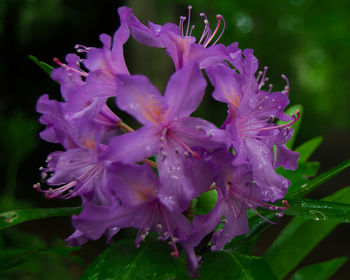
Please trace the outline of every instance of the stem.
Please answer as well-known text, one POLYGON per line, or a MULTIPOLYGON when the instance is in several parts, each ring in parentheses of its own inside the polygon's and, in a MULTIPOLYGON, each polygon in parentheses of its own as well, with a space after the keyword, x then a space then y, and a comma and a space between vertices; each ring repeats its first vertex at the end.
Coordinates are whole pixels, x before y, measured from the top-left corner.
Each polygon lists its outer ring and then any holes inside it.
POLYGON ((147 159, 143 160, 144 163, 148 163, 151 167, 157 169, 157 163, 151 160, 147 159))
POLYGON ((125 123, 124 122, 120 122, 119 124, 118 122, 118 126, 123 130, 126 132, 134 132, 134 129, 133 129, 125 123))

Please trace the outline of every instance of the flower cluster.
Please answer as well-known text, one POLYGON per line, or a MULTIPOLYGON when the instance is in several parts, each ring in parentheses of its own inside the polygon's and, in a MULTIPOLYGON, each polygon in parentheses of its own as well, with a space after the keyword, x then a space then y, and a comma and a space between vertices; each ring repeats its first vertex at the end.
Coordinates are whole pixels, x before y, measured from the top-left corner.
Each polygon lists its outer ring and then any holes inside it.
POLYGON ((191 6, 187 19, 181 16, 179 25, 168 23, 161 25, 150 23, 146 27, 137 19, 130 8, 124 7, 118 9, 121 25, 112 38, 104 33, 100 37, 104 47, 98 48, 77 45, 76 49, 84 58, 75 54, 67 54, 65 64, 54 58, 59 67, 52 71, 52 78, 60 84, 63 101, 52 100, 46 95, 41 96, 37 103, 37 111, 42 114, 40 122, 47 127, 39 135, 46 141, 61 144, 65 150, 52 152, 47 159, 47 167, 41 167, 43 180, 52 188, 42 188, 39 182, 33 186, 48 198, 66 198, 81 197, 83 211, 73 218, 74 232, 67 240, 70 245, 82 244, 91 239, 95 240, 106 234, 108 242, 122 228, 136 228, 138 232, 135 243, 139 245, 151 231, 158 233, 160 240, 167 240, 173 250, 171 254, 175 257, 179 256, 179 246, 188 254, 188 270, 194 275, 199 259, 194 250, 204 237, 213 232, 209 242, 211 250, 220 250, 234 237, 248 231, 247 208, 259 214, 254 208, 261 206, 277 212, 284 208, 267 204, 283 198, 289 185, 288 181, 274 171, 279 166, 289 169, 296 169, 298 154, 287 149, 285 144, 293 134, 292 124, 298 120, 300 113, 285 115, 284 110, 289 102, 288 98, 289 86, 287 78, 282 75, 287 84, 283 91, 264 90, 267 68, 257 73, 258 63, 251 49, 239 50, 237 43, 226 46, 217 43, 226 27, 222 15, 217 15, 217 24, 213 32, 204 13, 204 31, 199 41, 191 35, 193 28, 190 23, 191 6), (163 95, 145 76, 130 74, 124 60, 123 45, 131 35, 140 43, 153 47, 164 48, 175 64, 175 72, 171 75, 163 95), (226 120, 220 128, 206 120, 190 116, 201 103, 207 84, 203 71, 213 87, 212 97, 216 100, 227 104, 228 112, 226 120), (206 215, 191 215, 192 201, 207 191, 218 192, 216 206, 206 215), (115 97, 117 107, 137 119, 143 126, 135 131, 127 125, 107 106, 106 102, 109 97, 115 97), (284 125, 277 125, 275 119, 285 121, 284 125))

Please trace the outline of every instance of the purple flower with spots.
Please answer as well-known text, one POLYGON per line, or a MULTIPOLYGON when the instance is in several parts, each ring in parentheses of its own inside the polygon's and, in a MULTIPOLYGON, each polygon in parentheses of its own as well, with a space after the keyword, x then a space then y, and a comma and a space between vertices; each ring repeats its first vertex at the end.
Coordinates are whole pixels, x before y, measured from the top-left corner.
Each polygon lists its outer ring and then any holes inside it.
POLYGON ((35 188, 44 193, 47 198, 81 198, 83 211, 78 215, 73 216, 74 233, 66 239, 68 244, 77 245, 106 236, 107 242, 113 242, 113 236, 123 229, 132 228, 137 230, 135 242, 137 246, 152 232, 156 232, 160 240, 169 242, 174 258, 179 257, 181 248, 187 255, 187 265, 190 274, 195 278, 201 256, 196 254, 196 246, 204 246, 213 250, 221 250, 230 240, 249 231, 247 210, 265 219, 255 208, 262 207, 275 211, 282 211, 287 207, 277 207, 266 202, 282 199, 290 183, 275 171, 279 166, 289 169, 296 169, 298 154, 287 149, 286 145, 293 133, 292 125, 300 118, 300 112, 287 116, 284 111, 289 102, 289 81, 282 75, 287 84, 283 91, 264 90, 267 68, 257 73, 258 61, 249 48, 241 52, 236 42, 228 46, 217 44, 225 29, 225 19, 217 14, 217 26, 211 30, 207 16, 201 13, 204 18, 204 31, 198 40, 192 36, 193 27, 190 22, 191 10, 189 5, 187 18, 181 16, 179 25, 168 23, 160 25, 149 22, 147 27, 139 21, 129 8, 123 7, 118 10, 121 25, 112 38, 105 34, 99 35, 103 46, 99 48, 76 45, 77 54, 67 54, 65 64, 54 58, 59 67, 52 72, 52 78, 59 82, 63 101, 50 100, 48 95, 41 96, 37 103, 37 111, 42 114, 40 121, 46 128, 39 134, 45 141, 62 144, 63 150, 51 153, 47 159, 47 167, 41 167, 42 178, 50 188, 44 188, 38 183, 35 188), (124 58, 124 46, 131 34, 138 42, 153 47, 164 48, 174 62, 175 72, 171 75, 163 95, 145 76, 130 74, 124 58), (198 108, 204 95, 207 84, 202 72, 206 72, 213 89, 211 95, 215 100, 227 104, 227 117, 220 129, 205 119, 191 116, 198 108), (217 203, 205 216, 197 214, 195 200, 207 191, 217 192, 217 203), (134 130, 121 120, 106 104, 109 97, 115 97, 118 109, 126 112, 142 124, 141 128, 134 130), (277 118, 285 124, 276 124, 277 118))
POLYGON ((267 68, 263 72, 259 72, 258 77, 255 77, 255 73, 258 67, 258 61, 253 55, 252 50, 246 49, 243 53, 244 57, 241 61, 241 69, 239 73, 224 64, 219 64, 211 67, 206 70, 211 81, 215 89, 212 96, 217 100, 228 104, 228 116, 223 126, 231 135, 231 142, 235 150, 237 157, 234 164, 242 163, 240 164, 248 163, 252 165, 253 169, 253 177, 256 182, 263 192, 264 199, 270 201, 274 201, 282 198, 286 192, 289 184, 288 180, 279 175, 275 171, 275 167, 282 166, 288 169, 295 169, 297 164, 298 154, 287 149, 285 145, 293 134, 293 129, 289 127, 299 118, 300 113, 296 111, 296 115, 288 116, 283 112, 289 101, 288 96, 289 88, 288 79, 286 88, 281 92, 271 92, 272 87, 271 85, 268 91, 261 90, 267 80, 265 76, 267 68), (277 119, 290 122, 283 125, 276 125, 273 120, 277 119), (276 148, 276 160, 275 158, 274 145, 276 148))
MULTIPOLYGON (((162 198, 170 208, 180 211, 186 210, 190 201, 202 192, 194 189, 193 176, 186 175, 186 158, 191 157, 196 158, 201 161, 200 156, 193 148, 211 149, 226 146, 227 138, 225 131, 218 129, 211 123, 199 118, 190 117, 190 114, 196 110, 203 96, 206 84, 197 63, 190 63, 171 76, 163 97, 145 76, 139 76, 117 75, 118 90, 117 95, 117 104, 119 108, 126 111, 132 115, 144 125, 141 129, 131 133, 115 137, 110 141, 110 147, 105 153, 106 160, 117 160, 126 163, 136 163, 156 154, 157 158, 158 170, 160 177, 168 182, 168 191, 163 193, 162 198)), ((210 180, 205 185, 203 180, 202 191, 210 186, 210 180)))
POLYGON ((119 163, 114 163, 108 169, 108 174, 107 174, 109 191, 115 199, 114 203, 108 206, 103 206, 92 203, 87 204, 82 213, 78 216, 73 217, 73 224, 78 231, 89 238, 95 240, 101 237, 103 233, 107 233, 109 239, 120 229, 130 227, 138 229, 138 233, 135 242, 137 245, 144 240, 150 231, 157 232, 161 241, 169 240, 173 251, 172 255, 177 258, 179 254, 176 243, 185 240, 189 234, 191 226, 187 218, 181 212, 173 211, 166 206, 158 197, 160 190, 166 187, 166 182, 160 181, 157 177, 155 173, 149 165, 127 165, 119 163))
POLYGON ((138 41, 144 44, 152 47, 165 48, 167 53, 173 60, 176 69, 180 69, 191 61, 196 61, 201 69, 205 68, 225 60, 229 61, 234 64, 237 56, 241 53, 235 42, 228 47, 217 43, 221 37, 225 29, 225 21, 222 15, 217 14, 217 24, 213 31, 210 27, 209 21, 205 13, 199 13, 204 19, 204 28, 200 38, 196 43, 196 38, 191 34, 195 26, 190 24, 192 6, 188 6, 188 17, 181 16, 179 24, 168 23, 160 25, 149 22, 148 27, 142 24, 133 13, 129 14, 126 20, 127 24, 130 28, 132 36, 138 41))

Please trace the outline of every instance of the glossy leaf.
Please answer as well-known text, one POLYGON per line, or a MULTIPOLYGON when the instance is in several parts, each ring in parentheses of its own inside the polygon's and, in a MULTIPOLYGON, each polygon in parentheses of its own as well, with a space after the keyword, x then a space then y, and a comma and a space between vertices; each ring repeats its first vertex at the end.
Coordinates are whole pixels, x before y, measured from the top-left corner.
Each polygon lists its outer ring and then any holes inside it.
MULTIPOLYGON (((269 262, 273 270, 280 280, 282 279, 304 259, 315 246, 325 238, 340 222, 334 221, 319 221, 312 220, 302 217, 296 217, 292 219, 265 253, 265 257, 269 262)), ((350 203, 350 187, 343 189, 324 199, 326 201, 342 203, 350 203)))
POLYGON ((331 169, 321 174, 308 182, 305 183, 299 186, 288 191, 286 197, 291 198, 297 197, 301 197, 307 194, 319 186, 338 174, 347 168, 350 167, 350 158, 331 169))
POLYGON ((308 279, 317 280, 325 280, 330 279, 331 276, 346 262, 348 258, 346 257, 340 257, 334 259, 311 265, 301 268, 301 269, 294 273, 290 280, 310 280, 308 279))
POLYGON ((27 260, 21 257, 15 256, 16 257, 11 257, 1 258, 0 256, 0 276, 1 278, 1 273, 5 272, 26 262, 27 260))
POLYGON ((50 75, 52 70, 53 70, 53 67, 44 62, 38 60, 35 56, 31 55, 28 55, 29 59, 31 60, 41 68, 46 74, 50 75))
MULTIPOLYGON (((225 248, 233 250, 237 250, 240 249, 248 244, 251 240, 257 236, 269 226, 272 225, 260 217, 256 215, 249 218, 249 230, 250 231, 245 234, 236 237, 229 242, 225 247, 225 248)), ((270 212, 265 215, 265 218, 271 221, 275 221, 276 217, 275 213, 270 212)))
POLYGON ((136 248, 133 240, 120 240, 110 246, 91 263, 80 279, 83 280, 99 280, 112 279, 129 280, 166 279, 174 279, 176 275, 178 263, 170 255, 171 251, 167 244, 156 240, 148 240, 142 244, 140 248, 136 248))
POLYGON ((201 280, 213 280, 211 279, 220 280, 234 279, 251 280, 268 279, 272 280, 276 278, 271 269, 269 265, 264 259, 260 257, 250 256, 224 251, 214 251, 216 252, 211 252, 203 256, 203 261, 200 267, 199 272, 201 280))
POLYGON ((205 192, 198 197, 196 207, 196 214, 203 215, 207 214, 216 204, 217 200, 217 192, 216 190, 213 190, 205 192))
POLYGON ((285 214, 295 216, 301 216, 310 219, 318 221, 333 221, 345 223, 350 223, 350 204, 330 202, 318 200, 306 199, 289 199, 289 208, 285 210, 285 214))
POLYGON ((295 151, 299 153, 300 156, 299 157, 298 162, 306 162, 312 154, 322 142, 323 141, 323 137, 319 136, 305 142, 296 148, 295 151))
POLYGON ((299 161, 297 170, 293 171, 294 170, 288 170, 284 169, 281 167, 276 170, 277 172, 278 173, 289 180, 290 180, 290 185, 288 189, 288 193, 291 193, 296 191, 299 190, 300 186, 308 182, 308 181, 311 177, 315 176, 319 168, 320 164, 317 162, 300 162, 299 161))
POLYGON ((16 225, 20 223, 32 220, 40 219, 44 218, 62 216, 69 216, 75 214, 79 214, 82 208, 78 207, 67 207, 65 208, 45 208, 29 209, 13 210, 1 213, 0 216, 0 229, 1 229, 16 225))
POLYGON ((69 256, 72 252, 80 249, 80 247, 53 247, 55 248, 37 249, 38 250, 30 249, 4 249, 0 250, 0 272, 3 272, 26 262, 30 261, 34 255, 50 255, 62 257, 78 264, 82 264, 82 259, 77 256, 69 256))

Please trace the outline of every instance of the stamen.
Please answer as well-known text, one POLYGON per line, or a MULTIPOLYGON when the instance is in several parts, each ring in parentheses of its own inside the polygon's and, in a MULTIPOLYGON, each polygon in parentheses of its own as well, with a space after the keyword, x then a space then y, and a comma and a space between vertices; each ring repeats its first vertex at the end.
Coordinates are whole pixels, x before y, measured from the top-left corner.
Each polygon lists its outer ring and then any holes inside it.
POLYGON ((260 79, 263 73, 262 71, 259 71, 256 79, 257 79, 258 84, 259 83, 259 79, 260 79))
POLYGON ((188 36, 191 36, 192 32, 195 27, 195 25, 192 25, 188 36))
POLYGON ((268 94, 269 92, 270 94, 273 88, 273 84, 269 84, 268 94))
POLYGON ((82 76, 87 77, 88 75, 87 73, 80 71, 65 64, 61 62, 60 61, 58 58, 54 58, 53 61, 68 71, 72 71, 77 73, 82 76))
POLYGON ((287 94, 288 94, 290 89, 289 81, 287 77, 283 74, 281 75, 282 79, 284 79, 286 81, 286 85, 283 91, 281 92, 287 94))
POLYGON ((184 31, 183 26, 184 22, 186 19, 187 18, 183 16, 181 17, 180 18, 181 27, 180 25, 181 29, 181 33, 184 37, 184 31))
POLYGON ((204 24, 205 26, 201 37, 198 43, 198 44, 202 44, 201 43, 203 39, 207 38, 207 34, 210 32, 210 28, 208 19, 206 14, 204 13, 200 13, 200 17, 201 16, 205 18, 204 20, 204 24))
POLYGON ((218 18, 219 17, 221 18, 223 22, 223 26, 222 30, 220 34, 213 44, 211 45, 215 45, 219 40, 222 36, 224 32, 226 25, 225 20, 223 16, 219 14, 220 15, 215 16, 218 18))
POLYGON ((279 125, 270 127, 256 128, 250 129, 250 131, 259 131, 270 130, 283 128, 288 127, 292 125, 297 121, 299 120, 300 116, 300 111, 298 110, 296 110, 296 116, 295 114, 291 114, 291 116, 295 119, 290 122, 282 125, 279 125))
POLYGON ((168 230, 168 232, 170 239, 171 244, 174 250, 171 254, 172 257, 177 258, 179 257, 179 253, 176 245, 177 239, 175 236, 173 236, 171 227, 170 226, 169 222, 167 218, 167 214, 162 211, 160 211, 160 214, 165 222, 166 227, 168 230))
POLYGON ((189 29, 190 23, 191 11, 192 7, 190 4, 188 7, 188 16, 187 25, 186 32, 185 36, 188 36, 189 29))
POLYGON ((285 206, 278 206, 274 205, 264 202, 259 205, 262 206, 270 210, 274 211, 281 210, 285 210, 289 208, 289 204, 287 200, 282 200, 282 204, 285 206))
POLYGON ((257 211, 255 209, 251 208, 249 209, 251 210, 261 218, 265 221, 271 224, 275 225, 279 224, 278 223, 270 221, 270 220, 266 218, 257 211))
POLYGON ((90 49, 90 48, 80 44, 76 44, 74 47, 78 53, 88 52, 90 49))
POLYGON ((265 77, 268 69, 267 65, 266 67, 265 65, 264 69, 261 79, 258 86, 259 86, 259 90, 265 85, 265 81, 266 82, 270 79, 267 77, 265 77))
MULTIPOLYGON (((222 18, 223 19, 222 15, 219 15, 219 13, 216 17, 218 21, 217 20, 217 24, 216 27, 214 31, 206 42, 205 41, 204 47, 207 47, 210 42, 211 42, 213 38, 216 34, 220 26, 222 18)), ((220 38, 222 34, 221 33, 218 39, 220 39, 220 38)), ((224 25, 225 27, 225 23, 224 21, 224 25)), ((217 42, 215 40, 215 43, 213 45, 217 42)))
POLYGON ((174 134, 169 131, 170 136, 172 137, 186 149, 185 153, 188 152, 192 154, 195 158, 200 159, 200 156, 187 145, 180 139, 174 134))

